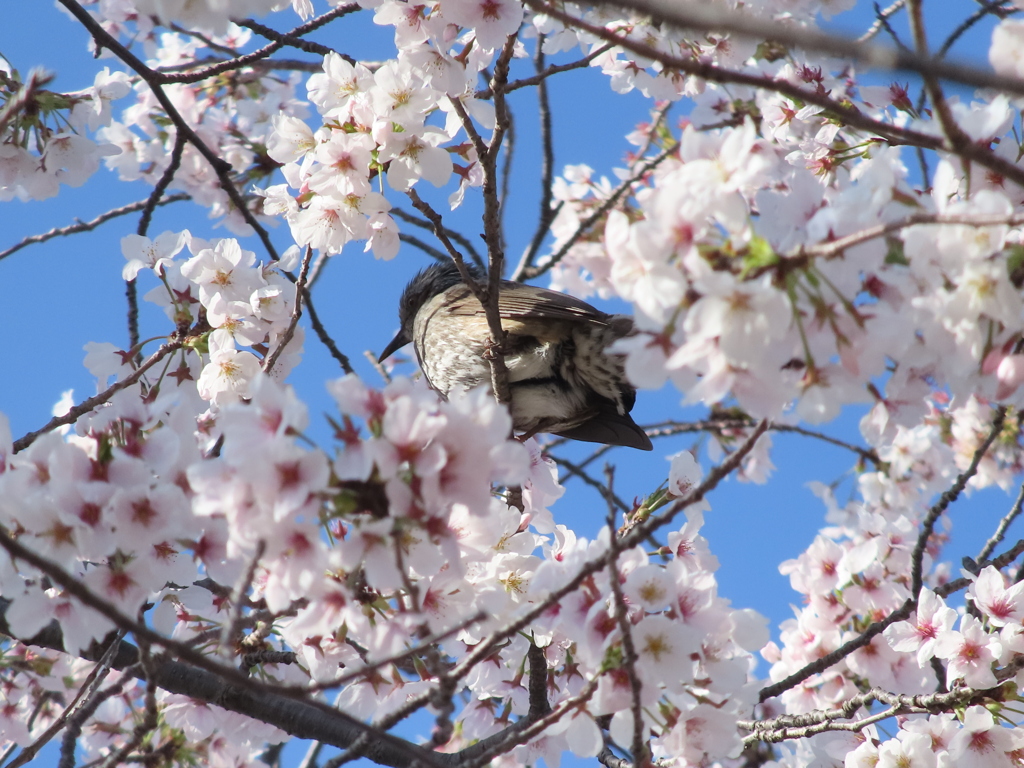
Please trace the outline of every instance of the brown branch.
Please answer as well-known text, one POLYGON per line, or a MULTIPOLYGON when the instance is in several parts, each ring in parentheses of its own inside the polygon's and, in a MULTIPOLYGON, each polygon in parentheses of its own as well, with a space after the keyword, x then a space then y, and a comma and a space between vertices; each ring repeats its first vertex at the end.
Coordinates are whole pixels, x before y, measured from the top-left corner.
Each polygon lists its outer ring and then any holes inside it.
POLYGON ((986 542, 976 560, 980 562, 984 562, 989 557, 996 546, 1003 541, 1006 532, 1011 524, 1020 514, 1024 505, 1024 484, 1022 484, 1015 501, 1009 512, 1001 519, 996 530, 993 534, 986 542))
POLYGON ((535 278, 547 272, 562 260, 581 237, 610 210, 615 206, 624 195, 632 189, 633 185, 639 181, 651 171, 675 153, 677 144, 663 150, 656 156, 641 164, 640 168, 619 184, 616 188, 593 212, 580 222, 577 228, 558 250, 540 266, 527 267, 522 270, 522 277, 527 278, 535 278))
MULTIPOLYGON (((263 59, 249 62, 244 65, 255 72, 262 75, 275 70, 296 71, 315 73, 323 72, 323 65, 322 61, 291 59, 263 59)), ((227 65, 235 59, 225 59, 214 56, 206 56, 187 63, 153 68, 156 72, 165 74, 176 73, 189 73, 197 71, 197 67, 205 68, 213 66, 227 65)), ((228 65, 227 70, 234 69, 228 65)))
POLYGON ((170 156, 169 163, 154 186, 153 191, 148 198, 142 211, 136 233, 141 236, 146 236, 155 209, 159 203, 164 193, 172 181, 180 165, 185 144, 185 137, 179 133, 175 139, 170 156))
POLYGON ((623 655, 622 667, 627 675, 630 686, 631 700, 631 713, 633 720, 633 729, 631 751, 634 765, 645 765, 648 761, 648 749, 644 739, 644 724, 641 694, 642 690, 642 683, 637 674, 637 665, 639 658, 633 641, 632 630, 625 599, 619 579, 618 558, 622 551, 616 532, 614 515, 609 514, 607 522, 610 534, 611 558, 608 565, 609 584, 614 598, 615 619, 622 637, 623 655))
POLYGON ((747 744, 758 741, 776 743, 789 739, 804 738, 826 731, 843 731, 858 732, 869 725, 896 715, 911 714, 933 714, 968 705, 972 701, 990 699, 1001 702, 1002 696, 999 688, 984 690, 969 688, 958 688, 953 691, 922 695, 909 695, 892 693, 876 687, 865 693, 853 697, 843 702, 839 707, 826 710, 822 709, 795 715, 783 715, 769 720, 755 721, 738 721, 739 727, 754 732, 743 740, 747 744), (876 701, 887 704, 887 709, 852 723, 836 722, 852 717, 854 712, 876 701))
POLYGON ((1007 410, 1005 406, 1000 406, 996 412, 989 434, 975 452, 968 468, 958 475, 953 485, 942 494, 938 502, 932 506, 921 525, 921 529, 912 555, 911 592, 912 598, 916 600, 922 586, 922 568, 924 552, 936 521, 950 504, 958 498, 971 478, 976 474, 980 462, 1002 430, 1007 410))
MULTIPOLYGON (((842 36, 834 35, 795 25, 775 23, 762 17, 738 13, 718 4, 664 0, 592 0, 592 5, 628 8, 683 29, 727 32, 757 41, 770 40, 782 45, 854 61, 877 69, 910 71, 975 87, 1005 91, 1015 95, 1024 95, 1024 80, 1003 76, 959 62, 950 62, 943 59, 871 43, 864 43, 842 36)), ((543 5, 537 0, 525 0, 527 5, 540 9, 543 5)))
MULTIPOLYGON (((503 86, 502 91, 506 94, 522 88, 541 84, 552 75, 589 66, 592 61, 612 48, 611 43, 596 48, 589 54, 581 59, 566 64, 552 65, 538 72, 533 76, 516 80, 503 86)), ((476 99, 489 99, 493 94, 493 89, 489 86, 474 93, 476 99)), ((538 53, 540 53, 540 42, 538 42, 538 53)))
POLYGON ((812 675, 822 672, 840 661, 854 651, 867 645, 876 636, 892 624, 907 619, 915 609, 921 588, 921 570, 925 546, 937 519, 951 502, 957 498, 975 472, 982 457, 1000 431, 1005 417, 1005 409, 1000 408, 994 421, 992 430, 984 443, 977 450, 968 469, 961 473, 950 489, 943 493, 939 500, 930 510, 922 524, 922 528, 912 555, 912 579, 911 596, 897 609, 884 618, 871 624, 859 635, 822 657, 810 663, 782 680, 761 689, 759 696, 760 702, 776 696, 798 684, 812 675))
POLYGON ((900 10, 905 4, 906 0, 896 0, 892 4, 878 13, 874 22, 870 28, 860 37, 855 40, 859 43, 864 43, 874 37, 884 28, 888 26, 888 19, 900 10))
MULTIPOLYGON (((298 33, 282 33, 258 22, 251 18, 235 21, 238 25, 249 29, 263 37, 283 45, 287 45, 322 57, 336 51, 330 47, 313 41, 301 39, 301 35, 312 30, 303 30, 298 33)), ((336 9, 314 20, 320 26, 336 18, 353 12, 360 9, 359 4, 353 3, 336 9)), ((342 57, 350 64, 355 64, 355 60, 351 56, 343 55, 342 57)))
MULTIPOLYGON (((335 19, 356 11, 361 7, 353 3, 338 7, 286 33, 280 33, 260 25, 263 29, 276 36, 271 44, 250 53, 218 63, 203 69, 179 74, 168 70, 151 70, 159 83, 169 84, 174 83, 195 83, 228 71, 251 65, 264 59, 286 46, 300 47, 304 44, 315 45, 298 39, 335 19)), ((350 63, 354 63, 353 58, 343 55, 350 63)), ((246 26, 245 21, 237 21, 241 25, 246 26)), ((259 34, 264 34, 259 30, 254 30, 259 34)))
MULTIPOLYGON (((372 753, 374 762, 402 768, 417 760, 435 768, 445 768, 440 757, 366 724, 346 713, 314 700, 309 700, 305 691, 267 685, 196 651, 186 644, 160 635, 145 624, 134 620, 98 596, 61 567, 27 548, 0 529, 0 546, 14 559, 22 560, 46 575, 65 592, 87 607, 98 612, 120 629, 133 634, 140 641, 163 647, 188 663, 164 661, 157 665, 151 676, 158 686, 172 693, 180 693, 260 720, 301 738, 317 739, 342 748, 352 744, 360 735, 371 734, 373 740, 367 754, 372 753)), ((35 637, 22 642, 63 650, 63 640, 59 624, 55 621, 35 637)), ((122 640, 110 665, 123 670, 139 661, 138 649, 122 640)), ((11 634, 5 622, 0 622, 0 632, 11 634)))
MULTIPOLYGON (((54 228, 44 233, 26 237, 14 245, 0 252, 0 260, 30 245, 45 242, 54 238, 86 231, 91 231, 107 221, 145 209, 151 200, 148 196, 145 200, 140 200, 108 211, 87 222, 80 222, 60 228, 54 228)), ((162 206, 192 198, 186 193, 175 193, 156 202, 154 206, 162 206)))
POLYGON ((989 214, 943 214, 922 212, 913 214, 898 220, 874 226, 834 240, 801 249, 785 258, 834 258, 849 248, 868 241, 889 235, 909 227, 919 225, 951 225, 977 227, 996 226, 1016 227, 1024 223, 1024 214, 1007 215, 989 214))
POLYGON ((306 294, 305 287, 312 254, 312 246, 307 246, 306 252, 301 263, 300 273, 295 284, 295 294, 293 311, 288 325, 275 348, 264 361, 263 371, 268 374, 272 371, 274 366, 286 347, 292 340, 299 320, 302 314, 302 299, 306 294))
POLYGON ((278 256, 266 230, 258 221, 231 178, 232 166, 213 152, 182 116, 162 88, 164 75, 151 69, 113 36, 75 0, 58 0, 91 34, 98 48, 107 48, 140 76, 144 80, 174 126, 204 158, 213 170, 223 190, 244 220, 256 233, 268 254, 276 261, 278 256))
POLYGON ((52 418, 48 423, 38 430, 28 433, 14 442, 14 452, 18 453, 28 447, 40 436, 61 426, 72 424, 83 415, 91 411, 97 406, 109 401, 114 394, 134 384, 151 368, 170 353, 182 347, 184 343, 184 339, 175 339, 164 344, 130 375, 112 385, 102 392, 83 401, 69 410, 66 414, 52 418))
MULTIPOLYGON (((155 185, 142 211, 137 229, 137 234, 146 237, 154 210, 179 169, 185 145, 185 137, 179 132, 175 138, 169 162, 155 185)), ((126 281, 125 291, 128 308, 127 322, 128 326, 128 349, 136 349, 140 341, 137 284, 135 278, 126 281)), ((140 353, 136 353, 134 357, 136 363, 142 362, 140 353)))
MULTIPOLYGON (((670 56, 650 45, 623 37, 614 31, 584 21, 547 4, 542 0, 523 0, 526 4, 569 25, 589 32, 607 41, 676 70, 710 82, 735 83, 779 93, 801 102, 820 106, 830 111, 835 118, 851 128, 875 133, 893 145, 906 144, 936 150, 952 151, 948 143, 941 138, 887 124, 865 115, 857 109, 823 94, 804 89, 791 83, 768 77, 725 69, 708 62, 670 56)), ((996 155, 985 146, 968 143, 955 148, 960 155, 1024 187, 1024 169, 996 155)), ((999 83, 990 82, 988 87, 1001 87, 1012 93, 1024 93, 1024 81, 1007 78, 995 78, 999 83)), ((766 35, 774 39, 775 29, 758 20, 759 39, 765 39, 766 35)), ((629 8, 652 3, 661 4, 664 0, 628 0, 629 8)), ((942 73, 963 70, 940 61, 942 73)), ((893 63, 889 60, 875 63, 881 67, 893 63)), ((848 41, 843 38, 824 36, 830 40, 848 41)), ((831 50, 829 55, 839 55, 836 50, 831 50)), ((987 75, 981 79, 988 81, 993 79, 987 75)), ((670 14, 664 17, 673 23, 670 14)))
POLYGON ((528 719, 534 720, 547 714, 552 710, 547 695, 548 670, 546 656, 544 650, 537 645, 535 641, 531 641, 528 651, 529 671, 528 689, 529 695, 529 702, 528 719))

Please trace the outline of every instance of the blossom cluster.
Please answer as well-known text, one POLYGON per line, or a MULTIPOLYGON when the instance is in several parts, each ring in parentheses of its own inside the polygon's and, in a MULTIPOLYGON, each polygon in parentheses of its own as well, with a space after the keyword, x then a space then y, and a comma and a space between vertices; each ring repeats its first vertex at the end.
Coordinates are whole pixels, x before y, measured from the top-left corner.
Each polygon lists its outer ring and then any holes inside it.
MULTIPOLYGON (((968 575, 967 599, 975 611, 958 613, 937 594, 949 592, 950 566, 940 560, 951 523, 943 517, 939 532, 928 538, 919 563, 913 562, 921 522, 931 513, 931 504, 967 467, 992 428, 993 407, 973 399, 960 408, 935 406, 914 429, 899 428, 893 440, 877 442, 878 464, 858 475, 858 499, 840 508, 828 487, 819 484, 816 490, 828 506, 827 527, 802 555, 779 566, 806 604, 783 624, 779 641, 769 643, 761 653, 771 664, 770 679, 778 682, 854 639, 868 624, 885 620, 914 596, 917 606, 907 620, 891 623, 869 643, 779 695, 778 703, 790 714, 829 709, 872 688, 908 695, 931 695, 937 688, 953 691, 965 687, 982 691, 998 688, 1007 678, 1020 688, 1014 673, 1021 657, 1018 586, 1008 587, 1003 574, 991 565, 968 575), (927 585, 917 596, 911 592, 915 569, 927 585), (937 680, 936 663, 944 670, 937 680)), ((843 741, 837 733, 818 736, 792 753, 786 765, 801 765, 824 750, 841 757, 840 747, 850 753, 845 764, 850 768, 923 750, 930 766, 942 754, 958 759, 989 750, 987 739, 1003 751, 990 755, 994 765, 1024 744, 1016 731, 1003 729, 988 713, 963 720, 963 729, 948 715, 902 721, 897 738, 883 743, 870 727, 860 742, 843 741), (918 742, 920 733, 934 733, 931 741, 918 742)), ((972 489, 1005 483, 1020 472, 1022 457, 1017 424, 1007 425, 971 480, 972 489)))
POLYGON ((0 57, 0 95, 4 102, 19 99, 25 90, 31 107, 21 119, 13 119, 0 126, 0 201, 21 200, 43 200, 57 195, 61 184, 73 187, 80 187, 98 170, 102 159, 118 153, 118 148, 108 143, 94 141, 85 134, 111 124, 111 102, 127 95, 131 88, 129 76, 123 72, 112 72, 106 67, 95 75, 93 86, 77 93, 59 94, 42 89, 29 89, 32 79, 25 83, 4 59, 0 57))
MULTIPOLYGON (((277 619, 240 642, 243 648, 275 647, 297 651, 298 665, 267 672, 282 681, 324 683, 367 667, 366 680, 349 683, 337 702, 349 715, 379 718, 438 683, 445 670, 427 665, 418 678, 378 669, 372 663, 414 647, 422 633, 451 634, 440 646, 455 663, 523 612, 547 604, 531 631, 547 662, 551 707, 575 701, 575 713, 512 753, 519 764, 569 751, 592 757, 604 747, 596 717, 612 715, 612 736, 627 743, 633 728, 629 704, 638 694, 656 734, 657 754, 685 754, 697 762, 706 754, 736 754, 742 745, 734 721, 753 705, 752 654, 766 639, 764 621, 750 611, 734 610, 716 594, 715 561, 701 535, 702 514, 695 510, 657 558, 636 547, 622 552, 580 589, 555 603, 544 602, 587 562, 609 557, 610 530, 591 543, 552 521, 548 505, 562 493, 540 451, 507 439, 511 417, 481 389, 443 403, 422 385, 400 378, 376 392, 351 375, 331 385, 340 409, 335 459, 296 441, 307 426, 306 410, 291 390, 266 377, 256 377, 246 402, 226 403, 216 413, 217 456, 202 453, 211 427, 197 428, 199 398, 167 393, 147 406, 133 389, 78 425, 75 435, 50 434, 6 462, 0 478, 0 512, 4 529, 128 617, 155 604, 146 621, 164 635, 216 651, 223 629, 242 613, 200 577, 227 586, 252 567, 255 578, 250 598, 277 619), (524 512, 513 510, 491 488, 521 482, 524 512), (628 631, 638 659, 628 665, 622 637, 628 631), (620 582, 623 602, 615 597, 608 580, 620 582)), ((5 615, 13 633, 28 638, 52 620, 59 622, 68 654, 78 654, 113 628, 112 623, 33 570, 6 560, 0 591, 12 603, 5 615)), ((458 713, 454 750, 496 731, 495 708, 525 717, 529 698, 521 670, 530 643, 517 634, 464 679, 474 703, 458 713)), ((163 694, 159 704, 165 726, 184 730, 206 755, 238 756, 241 742, 218 737, 217 723, 252 731, 236 714, 188 706, 183 697, 163 694)), ((4 739, 24 745, 53 720, 42 716, 30 734, 22 714, 45 690, 32 674, 10 679, 0 726, 4 739)), ((120 746, 131 692, 97 714, 94 733, 107 735, 81 745, 93 757, 120 746)), ((700 480, 691 456, 687 467, 673 467, 678 490, 700 480)), ((284 738, 264 726, 245 744, 284 738)))
MULTIPOLYGON (((198 355, 184 354, 172 376, 179 382, 196 379, 198 395, 215 407, 247 397, 251 382, 261 370, 261 360, 254 352, 262 353, 264 359, 284 343, 271 374, 282 380, 301 358, 303 334, 301 327, 293 327, 295 289, 284 275, 298 264, 299 250, 293 247, 278 262, 257 263, 255 253, 242 249, 236 239, 202 240, 188 232, 166 232, 154 239, 132 234, 122 239, 122 251, 127 261, 122 272, 125 280, 135 280, 143 269, 151 270, 161 283, 146 294, 146 298, 161 307, 178 329, 192 329, 200 335, 191 343, 198 355), (187 246, 192 256, 185 261, 174 258, 187 246)), ((112 345, 94 345, 87 363, 97 378, 123 371, 124 359, 112 345)))

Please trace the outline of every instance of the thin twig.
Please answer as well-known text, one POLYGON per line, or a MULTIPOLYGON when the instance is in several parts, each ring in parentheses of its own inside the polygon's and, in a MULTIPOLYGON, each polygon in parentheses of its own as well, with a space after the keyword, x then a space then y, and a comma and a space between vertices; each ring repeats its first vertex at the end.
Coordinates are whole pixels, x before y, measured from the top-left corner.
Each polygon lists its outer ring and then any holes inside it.
POLYGON ((927 714, 947 711, 966 704, 977 698, 1001 698, 990 691, 964 687, 947 692, 914 696, 889 692, 876 687, 867 692, 850 698, 836 708, 825 710, 814 710, 803 714, 783 715, 769 720, 757 721, 738 721, 739 727, 754 732, 743 741, 749 743, 756 741, 775 743, 788 739, 803 738, 826 731, 848 731, 857 732, 869 725, 899 714, 927 714), (853 723, 841 723, 836 721, 851 718, 856 711, 876 701, 889 705, 887 709, 871 715, 853 723))
POLYGON ((406 233, 400 233, 399 236, 400 241, 408 244, 419 249, 432 258, 440 262, 446 262, 450 260, 448 256, 440 250, 422 240, 414 235, 406 233))
POLYGON ((231 609, 229 620, 223 623, 219 640, 219 647, 223 650, 235 650, 238 645, 235 639, 239 633, 242 620, 242 612, 245 606, 245 598, 254 581, 256 571, 266 549, 266 539, 260 538, 256 543, 256 547, 250 558, 246 570, 241 573, 233 589, 229 602, 231 609))
POLYGON ((813 246, 803 248, 788 257, 823 258, 834 258, 853 246, 898 232, 909 227, 921 225, 939 225, 977 227, 1000 226, 1015 227, 1024 224, 1024 214, 1009 215, 991 214, 944 214, 923 212, 909 215, 901 219, 867 228, 843 237, 813 246))
POLYGON ((958 475, 953 485, 942 494, 938 502, 932 506, 922 523, 916 544, 912 554, 911 585, 911 594, 915 601, 922 587, 922 570, 924 553, 935 523, 949 505, 959 497, 969 481, 976 473, 982 459, 1002 430, 1007 410, 1005 406, 1000 406, 996 410, 989 434, 974 453, 970 465, 958 475))
MULTIPOLYGON (((854 61, 872 68, 910 71, 979 88, 1001 90, 1016 95, 1024 95, 1024 80, 1013 77, 997 75, 991 71, 955 61, 948 61, 918 52, 904 51, 872 43, 862 43, 844 36, 824 33, 811 28, 790 24, 774 23, 762 17, 739 12, 721 4, 664 0, 593 0, 591 4, 599 6, 612 5, 636 10, 658 21, 683 29, 728 32, 741 37, 760 41, 769 40, 782 45, 854 61)), ((562 21, 562 16, 551 13, 552 7, 540 0, 524 0, 527 5, 562 21)))
MULTIPOLYGON (((142 210, 149 204, 150 198, 143 199, 108 211, 87 222, 77 222, 71 225, 52 229, 44 233, 26 237, 14 245, 0 252, 0 260, 30 245, 44 242, 55 238, 92 230, 110 220, 142 210)), ((162 206, 192 198, 188 193, 176 193, 160 199, 155 205, 162 206)))
POLYGON ((824 656, 810 663, 782 680, 761 689, 758 696, 761 702, 776 696, 798 684, 809 677, 827 669, 858 649, 865 646, 876 636, 892 624, 907 619, 915 609, 921 588, 921 570, 924 550, 935 522, 950 503, 957 498, 976 471, 981 459, 1001 429, 1006 409, 1000 408, 993 423, 993 428, 988 438, 977 450, 968 469, 961 473, 950 489, 943 493, 939 500, 930 510, 922 524, 922 528, 912 555, 912 581, 911 596, 897 609, 884 618, 871 624, 857 636, 824 656))
POLYGON ((944 58, 958 39, 988 15, 994 15, 1001 19, 1005 18, 1016 13, 1017 9, 1012 6, 1006 6, 1007 0, 1000 0, 996 2, 980 2, 980 7, 970 16, 959 24, 947 37, 936 53, 936 58, 944 58))
MULTIPOLYGON (((748 429, 757 423, 753 418, 729 417, 727 418, 714 418, 693 422, 661 422, 644 426, 645 431, 652 439, 662 437, 698 432, 714 432, 720 434, 730 431, 748 429)), ((850 443, 818 431, 795 425, 772 423, 770 431, 798 434, 820 440, 855 453, 862 459, 878 466, 882 463, 876 452, 850 443)), ((579 465, 584 466, 598 456, 595 455, 579 465)))
POLYGON ((641 694, 642 690, 642 683, 637 674, 638 655, 633 640, 632 629, 618 571, 618 559, 622 550, 616 534, 615 515, 610 513, 607 519, 607 523, 610 534, 609 541, 612 555, 608 565, 608 578, 614 601, 615 620, 622 635, 623 659, 621 669, 625 671, 629 681, 631 696, 631 713, 633 720, 632 744, 631 749, 634 765, 644 765, 647 761, 647 749, 644 738, 644 725, 641 694))
MULTIPOLYGON (((741 84, 782 94, 805 103, 823 107, 850 129, 871 131, 893 145, 908 144, 933 149, 951 151, 996 173, 1020 186, 1024 186, 1024 169, 997 155, 987 147, 970 142, 958 142, 953 151, 945 139, 881 122, 824 93, 819 93, 782 80, 718 67, 714 62, 670 56, 651 45, 625 37, 614 31, 582 20, 540 0, 524 0, 526 4, 571 26, 584 30, 642 56, 661 63, 666 67, 711 82, 741 84)), ((875 60, 865 54, 863 58, 882 68, 922 69, 938 76, 1007 91, 1014 94, 1024 94, 1024 80, 993 76, 971 68, 928 59, 929 70, 913 55, 881 48, 886 54, 875 60), (967 72, 967 77, 953 76, 967 72), (916 63, 921 66, 901 66, 916 63)), ((704 22, 679 22, 686 14, 680 15, 677 7, 668 7, 666 0, 622 0, 621 4, 631 7, 659 6, 655 17, 690 28, 709 28, 726 31, 724 26, 703 27, 704 22)), ((762 20, 746 19, 740 25, 758 29, 756 37, 784 42, 775 36, 778 27, 764 24, 762 20)), ((820 42, 824 45, 825 39, 841 48, 858 47, 847 39, 825 35, 820 42)), ((740 15, 728 14, 722 24, 731 25, 740 15)), ((842 55, 844 51, 834 48, 828 51, 830 55, 842 55)), ((711 3, 700 6, 717 14, 711 3)), ((865 46, 863 50, 874 49, 878 46, 865 46)), ((696 5, 687 3, 686 7, 692 10, 696 5)), ((612 0, 594 0, 603 4, 612 0)), ((813 34, 807 41, 813 42, 813 34)))
POLYGON ((619 184, 611 194, 585 218, 580 222, 577 228, 555 253, 545 260, 542 265, 524 268, 523 277, 534 278, 544 274, 560 262, 581 237, 589 231, 591 227, 607 214, 632 187, 651 171, 676 152, 676 144, 665 149, 655 157, 643 163, 640 168, 619 184))
POLYGON ((151 368, 169 354, 183 346, 184 339, 175 339, 164 344, 130 375, 112 385, 102 392, 83 401, 78 405, 73 407, 64 415, 56 416, 40 429, 25 435, 14 442, 14 452, 18 453, 28 447, 40 436, 62 426, 74 423, 78 418, 111 399, 116 393, 134 384, 151 368))
MULTIPOLYGON (((537 91, 538 113, 540 124, 541 152, 541 195, 537 225, 532 239, 511 276, 511 280, 519 280, 525 269, 531 266, 548 232, 558 210, 552 206, 552 188, 555 162, 553 141, 551 113, 546 80, 542 78, 538 83, 537 91)), ((538 74, 544 72, 544 61, 543 46, 545 39, 544 35, 538 35, 534 64, 538 74)))
MULTIPOLYGON (((444 227, 442 221, 441 226, 446 236, 454 243, 458 244, 473 260, 476 265, 482 269, 485 265, 482 256, 471 241, 458 232, 444 227)), ((436 223, 427 219, 414 216, 403 209, 396 206, 390 210, 391 215, 416 226, 434 232, 436 223)))
POLYGON ((876 19, 870 28, 860 37, 855 40, 859 43, 865 43, 878 34, 887 24, 887 20, 901 9, 905 4, 906 0, 896 0, 891 5, 876 14, 876 19))
POLYGON ((996 546, 1003 541, 1005 534, 1011 524, 1020 514, 1024 505, 1024 484, 1022 484, 1017 497, 1011 509, 1001 520, 996 530, 983 547, 975 561, 982 562, 989 557, 996 546))
MULTIPOLYGON (((625 513, 631 512, 631 508, 610 489, 587 473, 581 466, 561 457, 548 454, 549 458, 557 465, 565 468, 571 476, 577 476, 586 484, 594 488, 606 502, 625 513)), ((561 478, 559 482, 565 482, 561 478)))
POLYGON ((582 708, 596 692, 599 679, 595 678, 586 683, 578 694, 562 701, 548 714, 520 728, 510 728, 495 737, 483 739, 460 753, 460 764, 466 768, 480 768, 498 756, 506 753, 516 746, 526 743, 536 736, 542 733, 550 726, 566 717, 570 712, 582 708))
POLYGON ((142 744, 144 738, 150 733, 157 729, 160 721, 158 712, 156 696, 157 688, 153 671, 153 660, 148 643, 139 642, 140 662, 146 682, 146 688, 144 699, 143 716, 136 724, 129 739, 118 749, 112 751, 103 764, 101 768, 113 768, 127 761, 128 756, 142 744))
MULTIPOLYGON (((183 134, 177 133, 168 164, 157 181, 142 211, 136 232, 139 236, 146 237, 153 214, 157 205, 179 169, 186 141, 183 134)), ((137 349, 140 339, 137 283, 134 278, 126 281, 126 299, 128 307, 127 323, 129 340, 128 349, 137 349)), ((135 354, 136 363, 141 362, 141 352, 135 354)))
MULTIPOLYGON (((247 28, 268 39, 280 44, 291 46, 312 54, 323 57, 336 51, 330 47, 316 42, 302 39, 299 35, 304 34, 309 30, 304 30, 297 35, 293 33, 282 33, 258 22, 251 18, 235 21, 238 25, 247 28)), ((340 16, 353 12, 360 7, 354 3, 344 7, 343 12, 333 11, 316 20, 319 26, 340 16)), ((355 60, 348 55, 342 57, 350 64, 355 64, 355 60)))
POLYGON ((272 372, 274 366, 282 353, 294 336, 295 331, 302 313, 302 298, 306 295, 305 286, 313 250, 311 246, 307 246, 306 252, 301 263, 300 273, 295 284, 295 292, 294 305, 290 321, 285 331, 281 336, 275 348, 267 357, 263 365, 263 371, 268 374, 272 372))
POLYGON ((162 88, 164 75, 151 69, 113 36, 75 0, 58 0, 90 33, 98 47, 108 49, 139 75, 144 80, 174 126, 203 157, 213 170, 219 181, 222 189, 243 219, 256 233, 270 257, 275 261, 279 258, 267 231, 256 218, 232 179, 232 165, 217 155, 200 137, 180 113, 162 88))
MULTIPOLYGON (((85 722, 94 715, 97 709, 106 701, 121 694, 131 678, 130 674, 126 672, 117 681, 107 688, 95 692, 73 715, 69 720, 62 740, 58 768, 73 768, 75 764, 75 750, 85 722)), ((116 641, 113 646, 118 646, 116 641)))
POLYGON ((98 664, 91 670, 72 701, 45 731, 34 741, 23 749, 13 761, 3 766, 6 768, 18 768, 32 760, 39 750, 53 739, 60 730, 64 728, 70 718, 86 707, 96 695, 110 667, 111 661, 118 644, 124 633, 118 633, 108 647, 98 664))
MULTIPOLYGON (((250 53, 225 61, 219 62, 203 69, 182 73, 174 73, 170 67, 166 70, 152 70, 157 77, 159 83, 196 83, 224 72, 251 65, 271 55, 287 45, 294 45, 293 40, 298 41, 304 35, 336 19, 360 9, 359 4, 351 3, 334 9, 286 33, 273 33, 279 38, 270 44, 250 53)), ((355 63, 352 57, 342 56, 351 63, 355 63)))
POLYGON ((527 657, 529 664, 529 678, 528 682, 529 704, 528 719, 535 720, 547 714, 551 711, 550 703, 547 695, 548 669, 545 651, 535 641, 531 641, 527 657))
POLYGON ((321 321, 315 309, 310 291, 306 288, 303 293, 305 303, 310 319, 310 324, 317 336, 340 366, 345 373, 355 373, 348 358, 341 352, 321 321))
MULTIPOLYGON (((595 59, 613 48, 612 44, 606 44, 596 48, 583 58, 566 64, 552 65, 538 72, 533 76, 516 80, 505 85, 501 88, 506 94, 522 88, 540 84, 554 74, 586 67, 595 59)), ((488 87, 477 91, 474 95, 476 99, 488 99, 493 95, 492 88, 488 87)), ((540 49, 540 43, 538 43, 538 52, 540 49)))

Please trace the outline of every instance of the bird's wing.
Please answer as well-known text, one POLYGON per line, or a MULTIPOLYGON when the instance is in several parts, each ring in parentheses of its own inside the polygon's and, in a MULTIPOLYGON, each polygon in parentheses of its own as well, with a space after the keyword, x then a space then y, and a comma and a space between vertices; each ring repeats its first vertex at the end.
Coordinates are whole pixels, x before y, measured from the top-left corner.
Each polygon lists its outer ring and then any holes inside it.
MULTIPOLYGON (((499 295, 499 311, 502 319, 521 320, 565 320, 578 322, 583 321, 601 325, 606 325, 610 316, 585 302, 569 295, 533 286, 503 280, 499 295)), ((454 291, 458 291, 448 309, 451 315, 483 315, 482 306, 468 288, 459 285, 454 291)))

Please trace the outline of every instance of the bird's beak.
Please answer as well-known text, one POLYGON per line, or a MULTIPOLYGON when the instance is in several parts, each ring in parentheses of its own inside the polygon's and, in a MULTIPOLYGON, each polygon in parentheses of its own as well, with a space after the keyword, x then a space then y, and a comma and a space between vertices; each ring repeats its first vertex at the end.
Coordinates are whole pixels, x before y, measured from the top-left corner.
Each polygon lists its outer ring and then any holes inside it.
POLYGON ((411 340, 401 329, 391 342, 387 345, 378 358, 378 362, 382 362, 411 341, 411 340))

